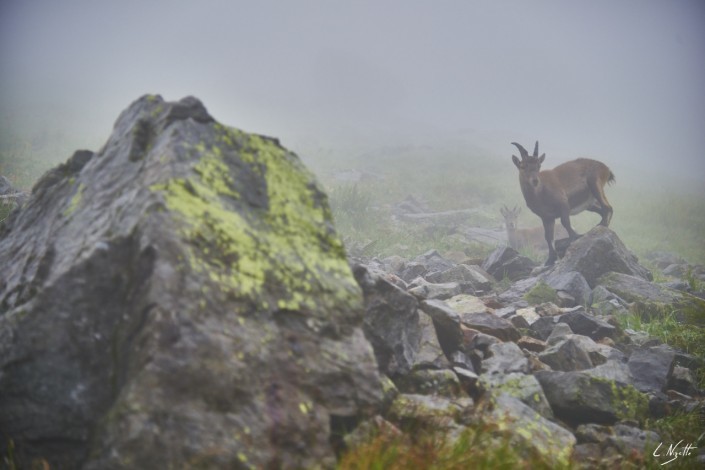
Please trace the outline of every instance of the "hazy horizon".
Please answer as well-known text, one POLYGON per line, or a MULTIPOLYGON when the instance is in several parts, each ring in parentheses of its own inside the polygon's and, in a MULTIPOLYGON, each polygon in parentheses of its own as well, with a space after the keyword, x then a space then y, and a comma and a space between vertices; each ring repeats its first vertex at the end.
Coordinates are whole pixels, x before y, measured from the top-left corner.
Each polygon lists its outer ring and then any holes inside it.
POLYGON ((106 139, 118 114, 143 93, 156 93, 171 101, 190 95, 200 98, 214 117, 225 124, 281 138, 284 144, 293 148, 306 142, 418 142, 459 138, 507 159, 507 171, 514 171, 509 159, 514 149, 508 142, 515 140, 529 147, 538 139, 550 166, 581 155, 598 158, 617 168, 642 168, 645 173, 685 176, 695 181, 705 178, 705 28, 705 3, 694 1, 561 2, 557 1, 439 2, 408 1, 336 3, 317 1, 290 2, 169 2, 7 1, 0 6, 0 103, 3 132, 24 134, 50 132, 94 148, 106 139))

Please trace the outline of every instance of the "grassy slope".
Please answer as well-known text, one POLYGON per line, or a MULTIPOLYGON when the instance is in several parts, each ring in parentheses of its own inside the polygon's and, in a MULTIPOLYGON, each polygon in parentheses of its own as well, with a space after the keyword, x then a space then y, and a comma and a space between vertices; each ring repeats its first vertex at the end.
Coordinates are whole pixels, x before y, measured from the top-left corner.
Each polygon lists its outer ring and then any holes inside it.
MULTIPOLYGON (((526 208, 519 187, 517 173, 509 158, 490 157, 477 150, 449 146, 445 148, 420 147, 401 149, 390 149, 389 153, 360 152, 361 158, 322 159, 315 152, 306 159, 323 181, 329 193, 340 231, 352 241, 379 240, 370 254, 388 255, 392 246, 409 245, 409 228, 396 230, 390 222, 389 206, 411 195, 427 202, 430 210, 481 209, 464 224, 495 228, 503 222, 498 209, 503 205, 524 207, 519 219, 523 227, 540 226, 540 220, 526 208), (332 176, 336 169, 359 168, 384 178, 354 184, 338 181, 332 176)), ((633 180, 629 175, 617 174, 617 183, 607 188, 607 195, 615 209, 612 226, 628 247, 641 258, 650 251, 672 251, 694 264, 705 264, 705 190, 684 187, 676 183, 655 185, 633 180)), ((413 235, 416 252, 432 248, 444 248, 432 245, 440 241, 439 234, 429 229, 426 236, 413 235)), ((587 212, 571 217, 578 232, 585 232, 599 221, 599 216, 587 212)))
MULTIPOLYGON (((449 235, 453 227, 409 227, 391 223, 391 206, 410 195, 427 203, 429 210, 478 209, 477 213, 462 220, 462 225, 492 228, 502 225, 499 209, 503 204, 523 207, 519 222, 523 228, 540 226, 540 220, 526 208, 518 184, 517 173, 508 156, 492 156, 466 143, 455 142, 428 146, 423 145, 388 147, 370 145, 344 148, 338 147, 304 149, 302 153, 305 161, 318 175, 329 193, 339 230, 350 244, 366 245, 370 240, 376 241, 366 254, 373 255, 398 254, 412 256, 432 248, 444 250, 469 248, 449 235), (339 181, 333 175, 341 169, 360 169, 380 177, 353 184, 339 181)), ((617 173, 617 183, 607 188, 608 197, 615 208, 612 226, 629 248, 641 258, 650 251, 672 251, 694 264, 705 264, 705 189, 689 187, 676 183, 645 184, 622 171, 617 173)), ((37 136, 25 139, 0 130, 0 174, 6 176, 18 188, 28 190, 43 172, 68 158, 74 150, 67 136, 37 136)), ((584 213, 571 218, 578 232, 586 231, 599 220, 597 214, 584 213)), ((478 256, 484 254, 489 247, 470 247, 478 256)), ((527 253, 539 259, 543 254, 527 253)))

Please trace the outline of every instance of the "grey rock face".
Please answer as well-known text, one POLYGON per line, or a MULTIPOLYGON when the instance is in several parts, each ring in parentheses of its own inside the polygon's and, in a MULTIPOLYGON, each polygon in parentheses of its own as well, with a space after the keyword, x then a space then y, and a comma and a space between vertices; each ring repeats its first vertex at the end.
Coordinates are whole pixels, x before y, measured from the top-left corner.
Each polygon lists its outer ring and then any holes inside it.
POLYGON ((366 336, 372 344, 381 371, 391 375, 408 373, 413 367, 416 354, 421 344, 422 330, 419 322, 418 301, 412 295, 390 282, 382 275, 370 273, 364 266, 355 266, 354 271, 355 277, 363 290, 365 301, 365 311, 364 330, 366 336))
POLYGON ((528 361, 518 346, 512 342, 506 342, 490 345, 488 349, 491 356, 482 361, 482 372, 490 376, 495 375, 502 376, 506 374, 517 372, 524 373, 528 373, 529 369, 528 365, 528 361))
POLYGON ((597 341, 604 337, 613 338, 616 336, 618 331, 616 327, 594 316, 588 314, 582 310, 577 310, 561 315, 559 322, 568 324, 574 333, 587 336, 597 341))
POLYGON ((110 139, 99 153, 78 152, 66 163, 47 173, 36 185, 29 201, 0 231, 0 441, 14 440, 21 465, 36 457, 46 459, 52 468, 166 468, 186 465, 213 468, 269 467, 296 468, 332 465, 331 422, 335 417, 353 417, 381 402, 382 390, 373 351, 362 333, 363 297, 346 261, 343 245, 334 231, 325 194, 297 157, 273 140, 217 125, 195 97, 169 103, 156 96, 146 96, 133 103, 118 119, 110 139))
POLYGON ((460 315, 443 301, 433 299, 420 302, 420 306, 424 313, 431 317, 433 322, 440 345, 449 358, 453 353, 462 349, 463 339, 463 333, 461 328, 460 315))
POLYGON ((650 272, 638 263, 638 259, 626 247, 615 233, 607 227, 597 226, 571 244, 564 256, 551 272, 555 275, 579 272, 593 289, 597 284, 597 280, 603 275, 610 272, 617 272, 636 276, 646 280, 652 280, 653 278, 650 272))
POLYGON ((537 264, 527 257, 520 255, 517 251, 510 247, 501 247, 491 253, 482 265, 482 268, 498 280, 508 278, 512 281, 516 281, 528 277, 537 264))
POLYGON ((522 336, 511 322, 496 316, 490 313, 468 313, 461 316, 463 325, 495 337, 503 341, 516 341, 522 336))
POLYGON ((562 372, 554 371, 539 371, 534 374, 540 383, 555 415, 569 423, 578 424, 587 423, 610 424, 626 419, 644 419, 648 410, 648 399, 630 386, 606 379, 591 376, 585 371, 562 372))
POLYGON ((675 362, 675 353, 673 349, 667 346, 663 345, 634 351, 630 357, 627 364, 634 379, 634 386, 639 390, 643 392, 659 392, 664 391, 673 373, 675 362))
POLYGON ((592 368, 593 364, 587 351, 579 342, 572 338, 568 338, 555 344, 538 355, 539 359, 554 370, 561 371, 572 371, 592 368))
POLYGON ((583 276, 578 272, 572 271, 570 272, 554 272, 547 275, 544 280, 546 284, 557 291, 565 292, 571 296, 576 301, 578 305, 583 305, 590 304, 590 300, 592 291, 589 285, 583 276))
POLYGON ((459 283, 462 287, 462 291, 466 293, 471 293, 477 295, 491 291, 493 281, 490 275, 480 268, 476 266, 471 266, 460 264, 446 270, 428 275, 426 279, 433 283, 459 283))
POLYGON ((647 281, 638 277, 619 273, 609 273, 599 278, 599 283, 611 292, 628 302, 638 302, 644 309, 649 310, 653 313, 660 313, 664 307, 675 307, 682 310, 700 310, 705 309, 705 301, 693 295, 673 289, 663 285, 647 281))
POLYGON ((410 283, 408 292, 419 299, 447 299, 460 294, 463 292, 463 286, 458 282, 431 283, 419 276, 410 283))

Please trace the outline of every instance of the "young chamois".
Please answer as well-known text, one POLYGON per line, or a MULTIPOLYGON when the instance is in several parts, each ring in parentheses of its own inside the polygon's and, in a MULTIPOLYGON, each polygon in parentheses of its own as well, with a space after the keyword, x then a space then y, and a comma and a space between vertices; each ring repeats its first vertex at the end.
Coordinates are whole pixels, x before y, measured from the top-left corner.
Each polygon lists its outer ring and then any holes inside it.
MULTIPOLYGON (((546 251, 546 245, 543 227, 518 228, 518 217, 522 209, 516 206, 512 209, 508 209, 506 205, 499 210, 504 218, 507 237, 508 245, 516 250, 528 248, 538 252, 546 251)), ((567 238, 568 234, 561 225, 555 227, 554 238, 567 238)))
POLYGON ((512 154, 512 160, 519 170, 520 187, 528 207, 541 218, 544 228, 544 236, 548 245, 549 255, 545 265, 549 266, 555 263, 557 255, 553 245, 555 221, 558 217, 568 233, 571 242, 580 236, 571 227, 570 216, 586 210, 601 214, 600 225, 609 226, 613 211, 604 193, 604 185, 615 181, 614 175, 606 165, 596 160, 581 158, 564 163, 551 170, 540 170, 546 154, 538 155, 538 140, 531 156, 519 143, 511 142, 519 149, 521 160, 512 154))

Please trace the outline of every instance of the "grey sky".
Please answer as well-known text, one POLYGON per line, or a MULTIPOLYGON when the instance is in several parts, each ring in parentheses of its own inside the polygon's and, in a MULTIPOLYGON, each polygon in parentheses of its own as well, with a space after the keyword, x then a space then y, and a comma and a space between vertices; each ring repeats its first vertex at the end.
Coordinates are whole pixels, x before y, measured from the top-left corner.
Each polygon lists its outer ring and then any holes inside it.
POLYGON ((295 141, 303 135, 316 135, 324 139, 342 135, 394 135, 397 139, 427 131, 439 134, 463 132, 502 136, 488 150, 509 156, 513 150, 504 135, 529 145, 538 138, 552 162, 576 156, 594 156, 610 162, 642 161, 653 167, 678 166, 699 179, 705 176, 705 3, 699 0, 559 1, 309 1, 245 2, 229 0, 186 1, 6 0, 0 5, 0 103, 6 112, 32 108, 34 124, 41 120, 77 132, 107 136, 118 113, 139 96, 150 91, 174 100, 190 94, 202 99, 215 118, 230 125, 295 141))

